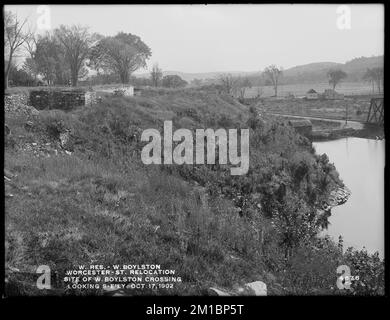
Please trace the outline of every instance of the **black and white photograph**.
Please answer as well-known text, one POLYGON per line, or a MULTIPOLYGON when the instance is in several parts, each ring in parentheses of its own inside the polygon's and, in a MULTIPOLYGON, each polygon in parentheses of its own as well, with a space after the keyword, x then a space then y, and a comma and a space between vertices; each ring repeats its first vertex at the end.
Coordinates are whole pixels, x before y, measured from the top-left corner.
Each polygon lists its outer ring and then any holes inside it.
MULTIPOLYGON (((384 84, 385 4, 325 4, 39 4, 3 4, 4 42, 4 144, 4 282, 3 299, 15 297, 118 297, 207 296, 266 299, 272 296, 333 296, 340 297, 385 296, 385 147, 384 84)), ((142 312, 151 316, 188 317, 201 315, 241 315, 246 306, 231 303, 223 305, 190 305, 186 308, 151 304, 142 312)))

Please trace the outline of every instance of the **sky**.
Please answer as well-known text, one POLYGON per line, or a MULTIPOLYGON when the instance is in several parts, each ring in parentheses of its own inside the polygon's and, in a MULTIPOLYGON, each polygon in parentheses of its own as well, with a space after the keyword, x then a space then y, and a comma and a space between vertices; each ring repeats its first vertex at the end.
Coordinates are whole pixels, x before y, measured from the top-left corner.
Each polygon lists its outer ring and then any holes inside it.
MULTIPOLYGON (((267 5, 263 4, 241 5, 224 5, 52 5, 41 7, 34 5, 9 5, 4 8, 18 14, 20 18, 28 17, 30 25, 39 33, 49 26, 52 30, 62 24, 69 25, 74 24, 89 26, 91 31, 106 35, 114 35, 120 31, 138 35, 151 49, 152 55, 148 62, 148 70, 156 62, 164 70, 195 73, 200 72, 259 71, 272 63, 285 69, 295 66, 315 62, 336 62, 343 63, 356 57, 378 55, 382 55, 384 51, 384 6, 379 4, 360 4, 343 6, 333 4, 267 5)), ((147 72, 147 69, 140 69, 137 73, 147 72)))

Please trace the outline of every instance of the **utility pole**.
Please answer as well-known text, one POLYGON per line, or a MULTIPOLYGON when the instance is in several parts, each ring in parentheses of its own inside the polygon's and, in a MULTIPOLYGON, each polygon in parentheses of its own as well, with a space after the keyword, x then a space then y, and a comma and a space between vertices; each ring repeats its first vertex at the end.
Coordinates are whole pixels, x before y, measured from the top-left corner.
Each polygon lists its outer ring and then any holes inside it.
POLYGON ((346 104, 346 112, 345 121, 345 125, 347 125, 348 117, 348 104, 346 104))

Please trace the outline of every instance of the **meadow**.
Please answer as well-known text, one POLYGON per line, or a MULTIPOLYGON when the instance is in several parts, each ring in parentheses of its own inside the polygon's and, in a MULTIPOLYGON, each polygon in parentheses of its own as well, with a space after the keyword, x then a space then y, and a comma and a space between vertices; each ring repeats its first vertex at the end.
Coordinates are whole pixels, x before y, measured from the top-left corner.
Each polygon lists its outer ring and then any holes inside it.
MULTIPOLYGON (((313 89, 319 93, 323 93, 325 89, 331 88, 328 82, 323 82, 321 83, 315 83, 293 84, 283 84, 278 87, 278 96, 283 97, 292 94, 297 97, 304 96, 308 90, 313 89)), ((366 95, 372 93, 372 87, 369 83, 365 82, 342 82, 336 87, 336 91, 345 95, 366 95)), ((246 89, 245 98, 250 98, 254 97, 258 95, 259 91, 262 92, 262 97, 270 97, 274 95, 274 90, 272 86, 264 86, 260 87, 254 87, 246 89)))
POLYGON ((112 294, 103 290, 71 291, 60 282, 50 291, 40 291, 34 285, 34 271, 38 265, 47 264, 60 276, 78 264, 159 264, 165 269, 174 269, 183 281, 170 290, 127 290, 124 295, 160 294, 183 295, 205 295, 211 286, 230 289, 257 280, 267 283, 268 295, 305 294, 383 294, 383 261, 363 251, 341 252, 336 243, 316 236, 327 224, 326 216, 317 209, 334 188, 344 185, 326 155, 316 155, 310 141, 296 133, 293 128, 269 115, 258 117, 258 110, 242 105, 230 96, 201 90, 149 90, 139 97, 104 97, 101 103, 67 112, 59 110, 43 110, 27 119, 24 115, 6 114, 5 119, 12 133, 5 141, 5 168, 15 175, 6 184, 7 197, 5 203, 6 292, 10 295, 53 295, 112 294), (250 128, 250 168, 246 176, 231 176, 229 167, 222 165, 185 165, 145 166, 140 159, 141 143, 138 137, 144 128, 155 128, 161 131, 164 120, 172 120, 175 128, 250 128), (339 264, 349 264, 353 272, 359 268, 363 281, 351 293, 335 289, 337 275, 335 271, 339 264), (36 146, 58 145, 63 129, 70 131, 70 140, 64 152, 47 155, 31 152, 36 146))

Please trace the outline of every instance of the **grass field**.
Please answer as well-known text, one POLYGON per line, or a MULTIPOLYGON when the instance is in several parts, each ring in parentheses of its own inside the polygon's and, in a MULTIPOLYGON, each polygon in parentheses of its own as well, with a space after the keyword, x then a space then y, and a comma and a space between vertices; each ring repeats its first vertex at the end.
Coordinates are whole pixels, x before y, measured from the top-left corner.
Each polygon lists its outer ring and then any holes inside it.
MULTIPOLYGON (((278 88, 278 96, 282 97, 286 96, 291 93, 297 97, 305 95, 308 90, 313 89, 319 93, 323 93, 325 89, 329 89, 330 87, 328 83, 324 82, 325 83, 316 83, 298 84, 280 85, 278 88)), ((368 83, 364 82, 342 82, 336 87, 336 91, 345 95, 364 95, 372 93, 372 87, 368 83)), ((245 97, 250 98, 254 97, 258 94, 258 90, 261 90, 263 92, 262 97, 270 97, 274 95, 274 91, 272 86, 264 86, 262 87, 254 87, 246 89, 245 97)))

